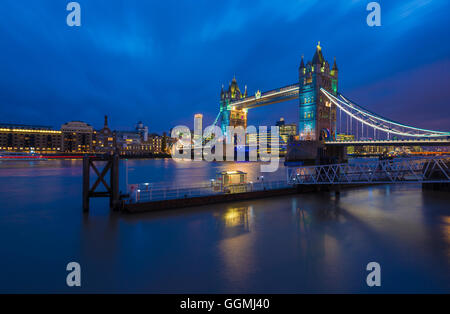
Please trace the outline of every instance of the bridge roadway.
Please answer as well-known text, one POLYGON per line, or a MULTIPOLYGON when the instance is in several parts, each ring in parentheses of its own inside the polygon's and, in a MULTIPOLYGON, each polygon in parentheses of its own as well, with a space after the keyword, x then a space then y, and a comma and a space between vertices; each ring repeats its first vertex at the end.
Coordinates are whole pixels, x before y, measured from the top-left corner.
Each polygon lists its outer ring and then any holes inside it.
POLYGON ((325 142, 325 145, 332 146, 450 146, 450 138, 432 138, 430 139, 416 139, 394 140, 366 140, 344 141, 329 141, 325 142))
POLYGON ((265 92, 258 95, 258 93, 253 96, 250 96, 244 99, 240 99, 235 101, 230 102, 230 105, 235 107, 238 109, 252 109, 257 107, 264 106, 280 102, 291 100, 298 99, 299 92, 299 88, 298 84, 291 84, 291 85, 265 92))

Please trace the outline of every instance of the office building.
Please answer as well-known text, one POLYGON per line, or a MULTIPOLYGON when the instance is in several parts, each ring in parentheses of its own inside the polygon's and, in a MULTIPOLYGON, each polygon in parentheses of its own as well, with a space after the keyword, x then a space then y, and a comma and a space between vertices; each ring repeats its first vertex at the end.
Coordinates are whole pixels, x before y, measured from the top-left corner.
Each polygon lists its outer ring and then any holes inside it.
POLYGON ((194 117, 194 133, 193 137, 195 142, 197 139, 201 139, 203 131, 202 124, 203 115, 201 114, 195 114, 194 117))
POLYGON ((285 122, 284 118, 280 118, 280 120, 276 122, 276 126, 280 127, 279 128, 279 132, 280 136, 285 144, 287 144, 289 140, 290 139, 294 139, 297 135, 297 125, 294 123, 289 124, 285 123, 285 122))

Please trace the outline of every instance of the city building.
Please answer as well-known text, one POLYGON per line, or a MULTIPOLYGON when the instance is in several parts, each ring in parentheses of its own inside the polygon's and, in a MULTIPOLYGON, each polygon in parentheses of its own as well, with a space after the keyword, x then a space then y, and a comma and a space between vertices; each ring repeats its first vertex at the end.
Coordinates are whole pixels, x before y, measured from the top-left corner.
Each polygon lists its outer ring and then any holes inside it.
POLYGON ((62 138, 62 151, 67 152, 75 153, 92 152, 93 150, 93 136, 94 134, 92 126, 84 122, 80 121, 72 121, 66 123, 61 126, 62 138))
POLYGON ((312 141, 330 139, 334 139, 336 132, 336 106, 326 99, 319 90, 323 88, 336 96, 338 85, 338 70, 335 59, 331 70, 328 62, 324 59, 321 47, 319 42, 312 60, 305 65, 304 60, 302 56, 299 72, 299 130, 300 140, 310 140, 312 141))
POLYGON ((252 149, 251 145, 257 144, 257 154, 263 154, 267 155, 268 154, 284 156, 286 152, 287 148, 286 143, 284 143, 280 135, 276 138, 273 138, 271 131, 271 127, 267 127, 267 132, 260 133, 258 129, 258 133, 251 133, 247 134, 247 145, 250 145, 249 149, 252 149), (274 142, 275 146, 271 146, 274 142))
POLYGON ((143 151, 149 150, 147 146, 143 144, 142 145, 141 136, 138 132, 134 131, 115 131, 115 140, 118 148, 122 154, 134 154, 143 151))
POLYGON ((287 144, 290 139, 294 139, 297 135, 297 127, 296 123, 286 124, 284 118, 280 118, 280 120, 276 122, 276 126, 280 127, 279 128, 279 132, 280 136, 285 144, 287 144))
POLYGON ((104 126, 102 129, 98 131, 94 131, 93 143, 95 147, 95 151, 102 152, 109 152, 113 150, 115 146, 115 137, 113 132, 108 126, 108 118, 105 114, 104 121, 104 126))
POLYGON ((144 126, 143 122, 141 121, 139 121, 136 125, 136 131, 140 134, 143 141, 147 141, 148 139, 148 126, 144 126))
POLYGON ((170 153, 170 148, 174 141, 164 133, 163 136, 154 133, 148 135, 148 127, 144 126, 142 122, 138 122, 133 131, 112 131, 108 125, 108 117, 105 115, 103 128, 99 130, 93 130, 93 126, 81 121, 71 121, 62 125, 60 130, 55 130, 48 126, 13 124, 0 124, 0 151, 19 152, 33 152, 45 154, 58 153, 111 153, 117 148, 121 155, 140 156, 152 154, 165 154, 170 153))
POLYGON ((163 148, 163 144, 165 140, 164 137, 154 133, 150 135, 149 136, 149 140, 148 138, 147 144, 151 145, 151 149, 153 153, 166 153, 165 149, 163 148))
POLYGON ((121 155, 140 155, 157 154, 166 153, 163 149, 164 138, 156 134, 152 134, 148 135, 146 142, 142 138, 140 133, 133 131, 116 131, 115 134, 116 143, 121 155))
POLYGON ((58 130, 55 130, 47 126, 32 125, 12 124, 0 124, 0 150, 16 152, 29 152, 52 153, 60 152, 62 148, 62 132, 58 130))
MULTIPOLYGON (((172 146, 177 143, 178 139, 177 138, 173 138, 169 136, 168 137, 166 132, 163 132, 162 140, 161 149, 163 153, 170 154, 172 150, 172 146)), ((171 134, 171 131, 168 133, 171 134)), ((206 140, 208 140, 207 138, 206 140)))
POLYGON ((201 140, 203 131, 202 124, 203 115, 201 114, 195 114, 194 117, 194 133, 193 137, 194 141, 201 140))
POLYGON ((152 154, 159 154, 166 153, 165 148, 167 141, 164 137, 154 133, 149 135, 148 128, 141 120, 136 125, 134 131, 114 131, 113 136, 116 144, 119 150, 121 155, 139 156, 140 155, 142 156, 152 154))

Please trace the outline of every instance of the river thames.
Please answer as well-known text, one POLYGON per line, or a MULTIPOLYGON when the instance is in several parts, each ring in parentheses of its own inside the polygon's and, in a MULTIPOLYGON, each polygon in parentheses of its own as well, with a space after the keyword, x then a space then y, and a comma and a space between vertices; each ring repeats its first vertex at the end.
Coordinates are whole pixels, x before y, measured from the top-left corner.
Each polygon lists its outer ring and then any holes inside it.
MULTIPOLYGON (((171 293, 217 293, 394 292, 450 292, 450 196, 449 192, 423 191, 420 185, 389 186, 385 185, 343 190, 339 198, 332 193, 311 193, 135 215, 110 213, 107 199, 92 200, 90 214, 83 214, 81 206, 81 160, 53 160, 53 161, 0 163, 0 238, 1 248, 0 271, 0 292, 128 292, 171 293), (81 288, 66 287, 66 265, 73 260, 81 265, 81 288), (381 287, 369 288, 366 284, 366 264, 377 261, 381 266, 381 287)), ((169 159, 128 161, 129 183, 150 182, 160 184, 186 185, 210 180, 220 170, 241 170, 247 172, 250 180, 256 180, 260 165, 256 163, 221 163, 191 162, 177 163, 169 159)), ((285 179, 283 167, 276 173, 264 175, 266 180, 285 179)), ((122 162, 121 183, 124 190, 124 166, 122 162)))

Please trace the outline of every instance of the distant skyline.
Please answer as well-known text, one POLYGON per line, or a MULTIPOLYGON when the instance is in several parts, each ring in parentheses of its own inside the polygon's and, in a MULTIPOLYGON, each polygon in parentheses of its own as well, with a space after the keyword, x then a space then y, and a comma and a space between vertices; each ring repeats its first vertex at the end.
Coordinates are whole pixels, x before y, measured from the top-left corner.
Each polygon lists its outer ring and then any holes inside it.
MULTIPOLYGON (((382 27, 368 27, 365 21, 367 0, 338 1, 308 0, 261 1, 158 1, 80 0, 82 11, 82 26, 71 28, 65 24, 67 1, 42 0, 30 2, 4 0, 0 13, 0 123, 13 123, 47 125, 58 128, 69 120, 82 120, 100 129, 107 114, 112 129, 132 129, 138 120, 149 126, 149 132, 161 133, 181 124, 193 128, 194 114, 203 113, 203 127, 213 122, 219 107, 219 98, 222 85, 226 88, 235 74, 241 90, 247 84, 249 95, 297 82, 301 55, 310 61, 320 40, 325 58, 331 63, 335 55, 339 69, 339 91, 364 107, 388 118, 423 128, 450 131, 450 49, 449 0, 380 1, 382 12, 382 27)), ((298 121, 298 100, 250 110, 249 124, 273 125, 281 116, 289 123, 298 121)))

